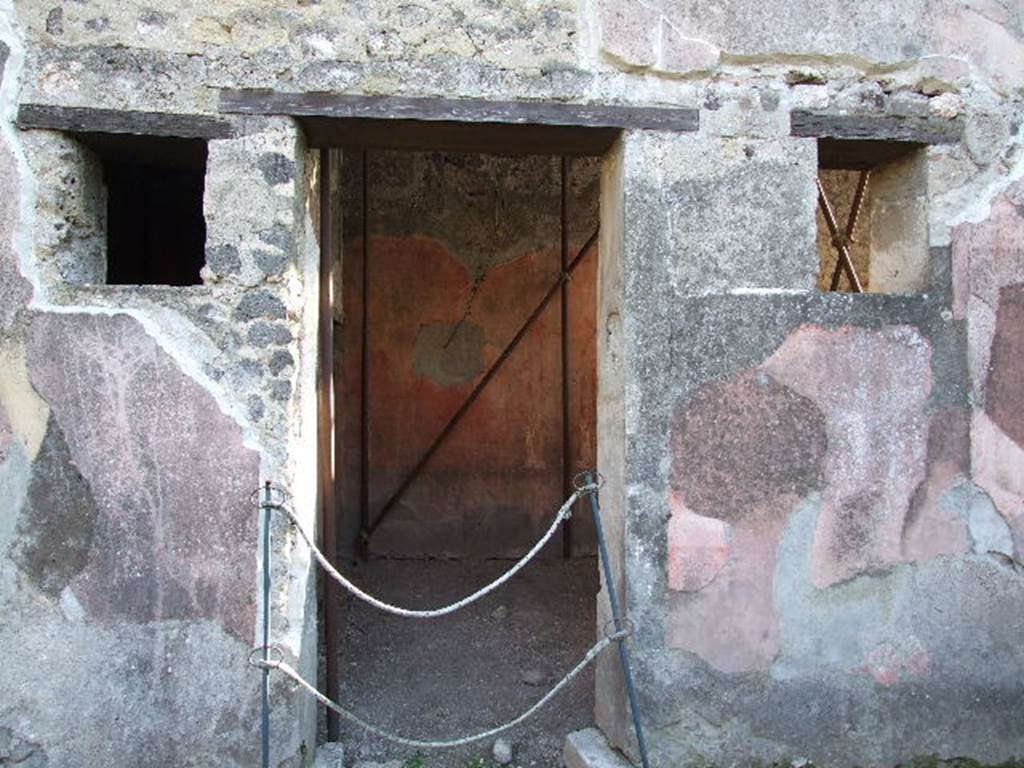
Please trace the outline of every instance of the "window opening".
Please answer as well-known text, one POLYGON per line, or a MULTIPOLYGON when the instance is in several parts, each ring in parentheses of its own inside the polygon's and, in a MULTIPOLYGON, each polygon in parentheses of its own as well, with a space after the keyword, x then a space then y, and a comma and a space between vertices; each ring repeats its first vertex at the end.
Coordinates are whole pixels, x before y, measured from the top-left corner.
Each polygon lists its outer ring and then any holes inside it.
POLYGON ((818 210, 818 246, 820 258, 819 288, 824 291, 897 293, 924 291, 928 277, 926 160, 923 145, 912 142, 829 139, 819 139, 818 210))

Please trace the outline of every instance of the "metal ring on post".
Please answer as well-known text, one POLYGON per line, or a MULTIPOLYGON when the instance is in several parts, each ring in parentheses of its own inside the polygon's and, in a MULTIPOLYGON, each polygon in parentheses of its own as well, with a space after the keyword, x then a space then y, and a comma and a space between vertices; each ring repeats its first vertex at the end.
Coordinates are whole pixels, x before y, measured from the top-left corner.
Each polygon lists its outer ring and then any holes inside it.
POLYGON ((607 639, 612 640, 622 640, 635 633, 635 624, 630 617, 624 617, 620 620, 624 627, 621 631, 615 627, 616 619, 610 619, 603 624, 602 632, 607 639), (612 631, 608 630, 610 626, 612 631))
POLYGON ((596 470, 586 470, 575 475, 572 481, 574 489, 579 492, 595 490, 599 490, 605 486, 605 479, 603 475, 596 470))
POLYGON ((283 650, 277 644, 272 644, 268 646, 257 646, 251 649, 247 658, 247 663, 251 666, 258 669, 263 669, 274 668, 281 663, 283 663, 285 658, 283 650), (259 658, 254 658, 254 655, 258 653, 262 654, 265 650, 268 656, 266 660, 259 658), (278 658, 274 659, 268 658, 272 653, 278 654, 278 658))
POLYGON ((270 482, 267 486, 262 486, 253 491, 249 498, 251 504, 253 504, 261 508, 265 507, 278 508, 284 505, 291 498, 288 492, 284 487, 270 482), (269 502, 263 498, 268 486, 271 492, 271 497, 269 502))

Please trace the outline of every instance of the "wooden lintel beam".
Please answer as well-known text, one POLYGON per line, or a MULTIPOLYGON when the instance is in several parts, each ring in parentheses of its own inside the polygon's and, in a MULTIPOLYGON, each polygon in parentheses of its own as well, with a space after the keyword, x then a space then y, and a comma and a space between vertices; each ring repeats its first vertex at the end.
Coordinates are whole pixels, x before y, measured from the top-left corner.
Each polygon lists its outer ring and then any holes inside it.
POLYGON ((225 90, 220 92, 220 112, 233 114, 286 115, 306 117, 365 119, 559 126, 587 128, 641 129, 675 131, 697 131, 700 115, 696 109, 669 107, 645 107, 522 101, 495 101, 472 99, 419 98, 325 93, 292 93, 263 90, 225 90))
POLYGON ((963 133, 962 121, 937 118, 883 115, 875 116, 855 116, 813 111, 793 111, 791 115, 791 135, 799 137, 902 142, 923 145, 948 144, 960 141, 963 133))
POLYGON ((75 133, 121 134, 206 139, 229 138, 235 134, 230 121, 210 116, 103 109, 83 107, 69 107, 35 104, 22 104, 19 108, 16 123, 19 128, 57 130, 75 133))

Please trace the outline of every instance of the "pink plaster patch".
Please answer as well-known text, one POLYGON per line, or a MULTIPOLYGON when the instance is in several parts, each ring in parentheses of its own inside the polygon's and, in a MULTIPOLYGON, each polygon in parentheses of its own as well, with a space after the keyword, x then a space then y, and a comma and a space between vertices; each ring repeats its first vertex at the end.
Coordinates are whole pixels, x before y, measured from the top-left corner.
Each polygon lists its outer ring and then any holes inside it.
POLYGON ((936 51, 967 59, 980 70, 989 74, 997 87, 1006 91, 1019 87, 1020 72, 1024 70, 1024 44, 1012 30, 1015 25, 1013 19, 999 13, 997 3, 986 3, 979 9, 968 3, 949 4, 949 9, 942 13, 936 14, 932 23, 931 33, 934 37, 934 47, 936 51))
POLYGON ((799 500, 791 495, 784 495, 755 505, 751 512, 765 524, 754 528, 743 526, 729 528, 732 557, 700 592, 682 592, 671 595, 667 629, 668 647, 694 652, 721 671, 731 673, 768 669, 778 652, 778 624, 773 595, 777 546, 789 514, 799 500))
POLYGON ((1012 439, 1019 445, 1024 446, 1024 410, 1020 407, 1024 399, 1024 282, 1004 287, 1000 290, 994 337, 991 344, 990 363, 985 392, 985 410, 992 420, 1012 439))
POLYGON ((968 358, 973 394, 978 402, 982 401, 983 389, 988 378, 990 353, 996 330, 996 313, 1000 300, 1000 291, 1008 286, 1024 282, 1024 182, 1018 182, 993 202, 988 220, 979 223, 961 225, 954 230, 952 240, 954 275, 954 315, 959 319, 970 317, 968 328, 968 358))
POLYGON ((794 506, 810 491, 821 487, 825 449, 824 417, 814 404, 761 371, 751 369, 723 382, 713 382, 696 393, 674 417, 672 429, 672 514, 668 535, 669 616, 666 629, 668 646, 696 653, 725 673, 767 669, 778 651, 778 630, 773 593, 777 546, 794 506))
POLYGON ((668 529, 668 576, 670 589, 685 592, 699 591, 712 582, 728 562, 730 553, 728 526, 722 521, 697 515, 687 510, 677 494, 673 494, 672 505, 672 516, 668 529))
POLYGON ((645 4, 637 3, 626 3, 619 0, 598 0, 598 20, 600 28, 600 43, 603 51, 629 65, 644 67, 652 65, 656 62, 661 15, 659 11, 645 4))
POLYGON ((906 561, 926 560, 937 556, 970 552, 971 544, 966 522, 956 511, 944 508, 941 502, 943 495, 968 476, 969 448, 969 413, 964 409, 947 409, 934 414, 930 422, 928 440, 928 463, 926 479, 916 494, 914 506, 905 528, 903 540, 903 556, 906 561))
POLYGON ((826 414, 828 442, 825 470, 827 483, 812 554, 812 575, 815 586, 824 587, 902 560, 901 543, 904 523, 914 491, 925 476, 928 426, 921 416, 931 388, 930 346, 914 327, 900 326, 879 330, 845 327, 834 331, 807 325, 791 335, 763 366, 772 376, 815 403, 826 414))
POLYGON ((971 442, 972 465, 975 483, 987 493, 999 511, 1010 525, 1018 548, 1024 544, 1024 469, 1024 449, 1001 430, 984 412, 975 411, 972 419, 971 442))
POLYGON ((1024 453, 1019 440, 1024 429, 1018 415, 1021 392, 1019 357, 1022 320, 1020 286, 1024 284, 1024 182, 1017 181, 995 200, 986 221, 958 226, 953 233, 952 244, 954 268, 954 307, 957 318, 968 318, 968 366, 974 402, 985 403, 986 413, 974 412, 971 424, 971 451, 973 479, 991 498, 999 511, 1010 524, 1019 547, 1024 539, 1024 527, 1021 522, 1024 508, 1024 475, 1019 471, 1024 453))
POLYGON ((259 455, 244 445, 241 427, 221 411, 211 395, 183 372, 136 320, 125 315, 45 314, 36 315, 29 330, 28 357, 32 382, 63 429, 71 456, 94 495, 98 514, 87 565, 70 585, 89 616, 99 621, 143 623, 166 619, 215 621, 236 638, 251 639, 255 620, 257 519, 248 496, 258 484, 259 455))
POLYGON ((930 655, 916 640, 911 642, 910 648, 899 648, 889 643, 883 643, 877 646, 868 654, 865 666, 861 669, 871 676, 880 685, 889 687, 909 678, 919 678, 927 675, 930 668, 930 655))

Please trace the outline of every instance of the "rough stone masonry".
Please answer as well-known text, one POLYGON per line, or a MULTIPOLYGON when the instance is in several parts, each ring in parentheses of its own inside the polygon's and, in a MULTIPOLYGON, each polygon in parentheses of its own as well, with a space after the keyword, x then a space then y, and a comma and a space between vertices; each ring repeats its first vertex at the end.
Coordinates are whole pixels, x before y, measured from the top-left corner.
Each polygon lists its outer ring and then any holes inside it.
MULTIPOLYGON (((890 766, 933 755, 995 764, 1024 757, 1024 572, 1024 370, 1024 7, 1016 0, 796 0, 792 2, 569 0, 411 2, 308 0, 169 2, 165 0, 0 0, 0 731, 0 764, 66 766, 253 766, 258 760, 258 677, 244 662, 258 628, 258 524, 248 495, 266 477, 289 486, 297 513, 312 526, 316 516, 317 156, 294 117, 221 115, 221 89, 697 109, 696 132, 626 129, 602 158, 597 359, 597 449, 620 575, 636 633, 631 640, 654 765, 727 765, 801 760, 836 766, 890 766), (195 286, 103 286, 103 210, 97 157, 68 124, 30 127, 17 117, 27 108, 146 126, 205 126, 205 264, 195 286), (887 283, 872 263, 868 294, 821 293, 815 184, 824 145, 852 141, 911 140, 924 172, 906 196, 923 258, 887 283), (793 129, 809 113, 824 134, 793 129)), ((316 583, 307 552, 282 528, 275 531, 273 636, 300 671, 316 678, 316 583)), ((309 699, 280 682, 274 687, 274 766, 303 766, 314 754, 316 713, 309 699)), ((618 669, 610 655, 598 667, 596 720, 607 741, 637 761, 618 669)))

